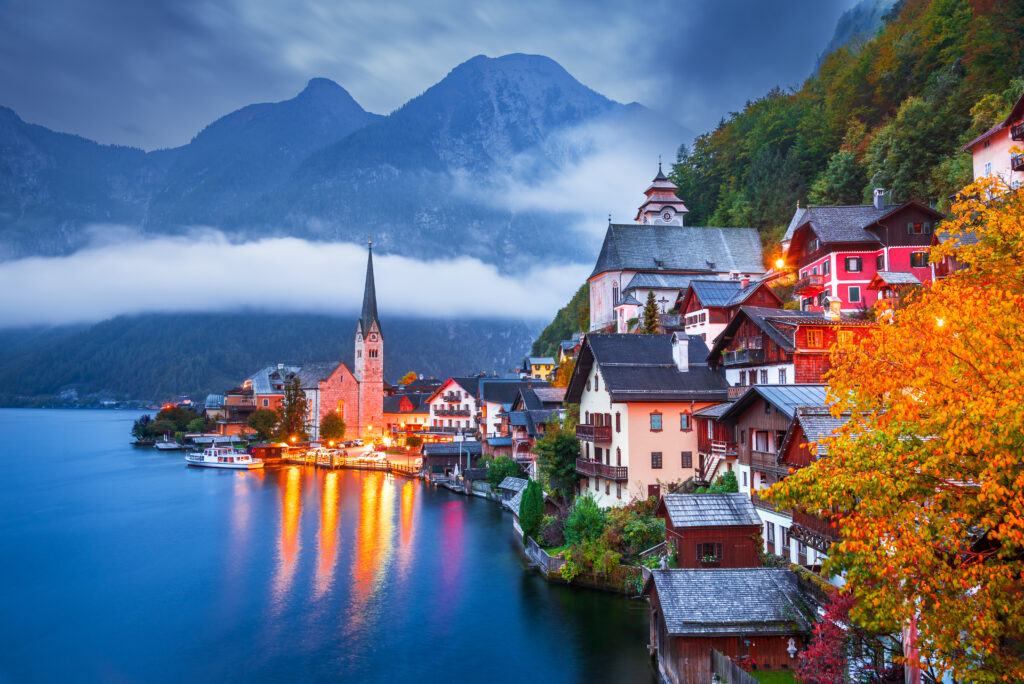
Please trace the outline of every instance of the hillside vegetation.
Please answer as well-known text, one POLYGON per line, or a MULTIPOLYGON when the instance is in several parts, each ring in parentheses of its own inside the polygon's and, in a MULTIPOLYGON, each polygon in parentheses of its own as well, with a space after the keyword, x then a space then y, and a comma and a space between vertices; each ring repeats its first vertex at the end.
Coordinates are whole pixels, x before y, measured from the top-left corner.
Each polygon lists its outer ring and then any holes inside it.
POLYGON ((574 332, 586 330, 589 326, 589 283, 584 283, 574 295, 568 304, 559 310, 553 320, 541 333, 533 344, 531 354, 535 356, 550 356, 558 359, 559 344, 562 340, 569 339, 574 332))

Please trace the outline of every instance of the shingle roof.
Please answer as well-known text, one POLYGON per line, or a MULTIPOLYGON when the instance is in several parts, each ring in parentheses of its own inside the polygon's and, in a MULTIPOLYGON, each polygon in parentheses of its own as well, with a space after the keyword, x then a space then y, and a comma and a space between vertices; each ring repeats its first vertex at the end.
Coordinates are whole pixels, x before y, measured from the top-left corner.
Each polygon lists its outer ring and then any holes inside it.
POLYGON ((614 401, 724 401, 727 397, 727 384, 724 377, 711 370, 706 364, 707 347, 699 336, 688 336, 688 370, 682 373, 673 362, 672 347, 672 335, 604 334, 593 333, 588 336, 566 395, 569 402, 578 402, 586 376, 595 360, 600 368, 603 384, 614 401))
POLYGON ((690 284, 694 277, 690 275, 661 273, 636 273, 623 290, 624 293, 641 288, 646 289, 666 289, 685 290, 690 284))
POLYGON ((207 409, 213 409, 222 407, 224 403, 224 395, 220 394, 208 394, 205 401, 204 406, 207 409))
POLYGON ((466 441, 425 443, 422 447, 423 456, 433 456, 466 454, 477 455, 482 454, 482 446, 479 441, 471 440, 466 441))
POLYGON ((667 494, 662 498, 671 526, 675 528, 705 527, 760 526, 761 520, 753 506, 749 495, 745 493, 695 493, 693 494, 667 494))
POLYGON ((912 273, 891 271, 878 271, 873 279, 877 279, 888 285, 922 285, 921 281, 912 273))
POLYGON ((729 272, 760 273, 764 271, 761 255, 761 241, 755 228, 730 228, 641 224, 609 224, 594 270, 590 277, 609 271, 627 270, 650 271, 729 272))
POLYGON ((500 436, 494 437, 487 438, 487 442, 489 446, 494 447, 503 447, 512 446, 512 440, 511 436, 500 436))
POLYGON ((710 406, 706 408, 694 411, 692 415, 697 416, 715 418, 719 417, 732 406, 732 402, 723 402, 723 403, 710 406))
POLYGON ((741 569, 690 569, 654 570, 643 593, 649 593, 652 583, 656 590, 668 632, 670 636, 793 633, 808 631, 810 605, 799 588, 795 574, 790 570, 771 568, 745 568, 741 569))
POLYGON ((878 236, 864 229, 901 205, 897 204, 889 204, 878 210, 873 204, 863 205, 833 206, 814 206, 798 209, 783 240, 791 240, 798 228, 809 222, 814 232, 824 243, 843 242, 873 242, 878 240, 878 236))
POLYGON ((638 300, 630 293, 620 299, 615 306, 631 305, 640 306, 644 305, 638 300))
POLYGON ((704 307, 725 307, 739 305, 753 294, 762 284, 761 280, 750 280, 746 288, 742 287, 742 281, 720 279, 714 280, 709 279, 705 280, 694 280, 689 284, 704 307))
POLYGON ((383 412, 396 414, 400 413, 409 414, 429 414, 430 410, 429 405, 426 401, 430 395, 423 393, 409 393, 384 397, 383 412), (408 411, 401 411, 401 402, 404 397, 412 404, 413 408, 408 411))
POLYGON ((543 404, 561 404, 564 399, 566 391, 566 387, 541 387, 531 390, 543 404))
POLYGON ((323 362, 303 365, 297 374, 300 380, 300 387, 303 389, 314 389, 318 387, 320 381, 326 380, 339 364, 338 362, 323 362))
POLYGON ((541 389, 546 388, 551 384, 547 381, 534 379, 524 380, 517 378, 513 380, 506 379, 486 378, 479 381, 481 396, 481 401, 504 404, 513 402, 523 388, 531 387, 541 389))
POLYGON ((526 487, 528 482, 526 479, 508 476, 503 479, 498 488, 513 491, 521 491, 526 487))
POLYGON ((721 418, 734 417, 738 416, 758 398, 763 398, 789 419, 793 418, 797 407, 810 406, 826 406, 826 385, 818 384, 788 384, 784 385, 756 385, 752 386, 722 414, 721 418))
POLYGON ((281 374, 286 375, 298 373, 302 368, 298 366, 290 366, 286 365, 281 368, 277 365, 272 365, 261 369, 248 378, 252 383, 252 387, 254 394, 272 394, 282 392, 273 388, 270 378, 271 374, 280 371, 281 374))
POLYGON ((551 357, 526 357, 530 365, 555 365, 555 360, 551 357))
MULTIPOLYGON (((850 414, 844 414, 838 417, 833 417, 827 407, 819 406, 801 406, 796 409, 796 416, 779 449, 780 453, 784 452, 790 440, 795 438, 795 427, 798 423, 807 443, 813 443, 834 435, 836 431, 850 420, 850 414)), ((820 443, 815 446, 815 455, 822 456, 827 454, 827 443, 820 443)))

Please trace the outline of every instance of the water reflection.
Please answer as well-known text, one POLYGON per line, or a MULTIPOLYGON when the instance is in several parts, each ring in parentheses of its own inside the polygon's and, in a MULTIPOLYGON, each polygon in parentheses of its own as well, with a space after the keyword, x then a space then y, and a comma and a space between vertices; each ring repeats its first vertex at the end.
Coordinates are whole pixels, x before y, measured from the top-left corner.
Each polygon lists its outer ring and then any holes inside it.
POLYGON ((322 599, 329 591, 334 578, 334 569, 337 553, 337 527, 339 512, 339 498, 338 493, 339 481, 339 472, 331 471, 324 476, 324 483, 321 507, 318 552, 318 558, 315 581, 314 599, 322 599))
POLYGON ((281 529, 278 546, 278 561, 272 585, 272 593, 275 605, 280 607, 290 591, 301 546, 299 534, 301 513, 301 474, 299 466, 290 466, 284 472, 284 482, 282 494, 281 517, 281 529))
POLYGON ((394 544, 394 509, 396 492, 393 480, 381 473, 363 475, 353 472, 352 476, 362 481, 359 516, 351 569, 350 599, 346 617, 346 633, 364 632, 367 628, 369 618, 375 614, 372 603, 373 595, 382 589, 385 582, 394 544))

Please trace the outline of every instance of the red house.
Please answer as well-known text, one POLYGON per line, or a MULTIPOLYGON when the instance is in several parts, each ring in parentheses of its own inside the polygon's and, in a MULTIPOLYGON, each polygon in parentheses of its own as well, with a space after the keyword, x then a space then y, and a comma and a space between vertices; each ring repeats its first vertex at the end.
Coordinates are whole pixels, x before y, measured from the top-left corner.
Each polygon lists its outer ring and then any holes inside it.
POLYGON ((740 280, 693 280, 677 300, 677 308, 682 313, 685 332, 690 335, 699 335, 707 342, 712 342, 724 329, 743 305, 770 308, 781 308, 783 304, 781 300, 764 281, 745 278, 740 280))
POLYGON ((657 517, 665 519, 666 541, 676 548, 677 565, 682 568, 753 568, 761 565, 758 553, 761 546, 760 534, 762 525, 747 493, 698 493, 694 494, 667 494, 660 499, 656 512, 657 517))
POLYGON ((875 293, 866 289, 877 271, 910 273, 922 282, 930 282, 931 276, 928 254, 936 223, 943 216, 924 204, 913 200, 899 205, 884 204, 884 191, 876 188, 874 204, 849 206, 814 206, 797 209, 783 240, 784 258, 787 266, 798 271, 795 293, 801 300, 801 310, 821 310, 827 300, 840 300, 842 311, 851 313, 871 308, 876 298, 875 293))

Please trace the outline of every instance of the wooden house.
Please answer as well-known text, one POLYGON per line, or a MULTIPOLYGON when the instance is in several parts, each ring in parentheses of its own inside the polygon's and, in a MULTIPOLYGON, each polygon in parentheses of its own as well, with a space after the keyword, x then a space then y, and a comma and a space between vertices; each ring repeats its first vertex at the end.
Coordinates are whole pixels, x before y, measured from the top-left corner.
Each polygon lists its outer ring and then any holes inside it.
POLYGON ((813 605, 802 592, 793 571, 771 568, 744 568, 740 569, 689 569, 653 570, 642 592, 650 600, 650 652, 656 657, 661 678, 671 684, 712 681, 711 649, 759 670, 796 670, 798 654, 808 642, 813 605))
POLYGON ((685 332, 690 335, 698 335, 709 344, 722 332, 730 320, 734 317, 740 306, 753 306, 767 308, 782 308, 782 301, 764 281, 745 278, 741 280, 693 280, 679 298, 677 307, 683 317, 685 332))
POLYGON ((761 566, 760 557, 762 522, 746 493, 696 493, 692 494, 666 494, 660 499, 656 511, 656 516, 665 520, 666 541, 676 549, 676 564, 682 568, 755 568, 761 566))

